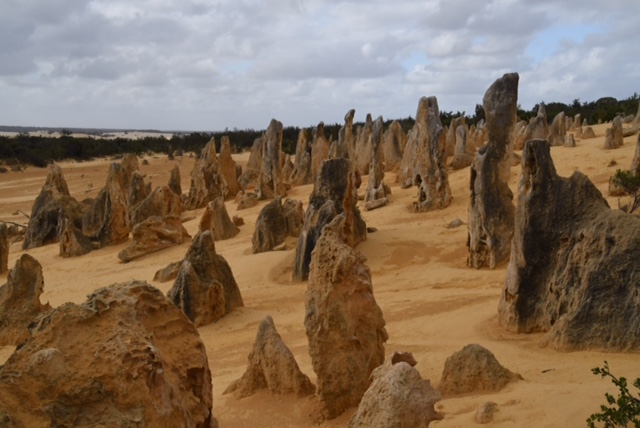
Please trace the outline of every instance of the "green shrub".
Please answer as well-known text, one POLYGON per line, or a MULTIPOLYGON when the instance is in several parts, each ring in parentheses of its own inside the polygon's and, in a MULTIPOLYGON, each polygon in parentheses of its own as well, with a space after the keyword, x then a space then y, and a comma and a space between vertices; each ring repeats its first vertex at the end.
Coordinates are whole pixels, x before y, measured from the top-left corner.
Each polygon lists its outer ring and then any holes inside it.
MULTIPOLYGON (((596 427, 596 422, 603 422, 605 428, 622 427, 631 427, 640 428, 640 399, 632 395, 628 388, 626 378, 622 377, 618 378, 611 374, 607 360, 602 368, 598 367, 591 370, 595 375, 599 375, 603 378, 607 377, 611 378, 611 382, 620 390, 617 398, 608 393, 604 393, 608 405, 600 405, 601 412, 592 414, 587 420, 588 427, 592 428, 596 427)), ((640 390, 640 377, 633 382, 633 386, 640 390)))
POLYGON ((614 185, 620 188, 632 198, 631 206, 629 207, 627 212, 631 213, 637 209, 640 205, 640 175, 636 176, 634 173, 628 170, 620 170, 619 168, 611 179, 614 185))

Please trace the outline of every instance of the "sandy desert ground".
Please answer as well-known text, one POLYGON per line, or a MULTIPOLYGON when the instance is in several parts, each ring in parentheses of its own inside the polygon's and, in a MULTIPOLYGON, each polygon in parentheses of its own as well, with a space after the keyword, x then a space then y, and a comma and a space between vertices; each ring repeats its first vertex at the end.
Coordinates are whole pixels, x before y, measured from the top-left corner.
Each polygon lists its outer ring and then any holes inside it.
MULTIPOLYGON (((445 397, 436 406, 445 419, 431 424, 438 427, 472 427, 474 410, 487 401, 497 402, 500 409, 490 427, 585 427, 585 419, 604 403, 604 392, 616 392, 610 382, 593 375, 590 370, 607 360, 615 374, 632 378, 640 377, 640 357, 639 353, 560 352, 538 346, 541 334, 519 335, 506 332, 497 322, 497 308, 507 266, 491 270, 477 270, 466 267, 466 225, 450 230, 446 226, 457 217, 466 222, 469 193, 469 168, 448 173, 454 200, 445 210, 416 214, 406 208, 416 198, 416 188, 400 189, 391 173, 384 179, 391 187, 390 205, 374 211, 361 211, 368 226, 378 228, 357 248, 368 257, 376 300, 382 309, 389 335, 385 353, 389 356, 396 350, 413 352, 420 374, 437 386, 447 357, 469 343, 478 343, 492 351, 503 365, 525 378, 496 393, 445 397)), ((213 378, 214 412, 222 427, 310 427, 313 397, 276 396, 262 393, 240 400, 221 392, 243 373, 259 322, 269 313, 303 371, 314 381, 303 322, 306 283, 292 283, 291 277, 296 241, 289 242, 288 250, 251 255, 251 240, 257 215, 266 202, 247 210, 237 211, 234 201, 226 202, 229 215, 237 214, 246 220, 238 237, 216 243, 217 249, 230 263, 246 304, 218 322, 198 329, 205 345, 213 378)), ((156 270, 183 258, 189 242, 124 264, 116 256, 127 244, 102 249, 78 258, 62 259, 55 244, 28 251, 44 265, 45 291, 41 299, 56 307, 68 301, 80 303, 96 288, 132 279, 147 280, 165 293, 173 284, 152 282, 156 270)), ((630 168, 637 136, 627 137, 622 147, 611 151, 602 149, 606 124, 593 127, 598 138, 578 141, 576 148, 552 147, 552 155, 559 174, 568 177, 575 169, 587 174, 606 197, 608 178, 619 168, 630 168), (608 166, 613 159, 618 165, 608 166)), ((0 174, 0 221, 27 222, 19 210, 29 214, 33 200, 43 185, 47 170, 30 167, 25 171, 0 174)), ((73 196, 79 199, 95 196, 106 180, 108 159, 82 163, 68 162, 60 163, 73 196)), ((145 157, 151 163, 140 168, 154 186, 167 183, 173 162, 160 155, 145 157)), ((175 160, 181 167, 183 189, 188 189, 190 172, 194 159, 186 156, 175 160)), ((312 185, 293 188, 287 196, 302 200, 306 208, 312 185)), ((322 427, 346 427, 355 407, 335 420, 323 422, 322 427)), ((194 236, 202 210, 195 210, 184 226, 194 236)), ((11 268, 22 252, 20 243, 12 244, 9 262, 11 268)), ((512 167, 510 184, 515 194, 520 167, 512 167)), ((13 347, 0 347, 0 364, 13 352, 13 347)), ((618 207, 618 198, 607 197, 612 208, 618 207)), ((235 156, 239 162, 246 162, 248 153, 235 156)), ((6 282, 6 274, 0 277, 0 284, 6 282)))

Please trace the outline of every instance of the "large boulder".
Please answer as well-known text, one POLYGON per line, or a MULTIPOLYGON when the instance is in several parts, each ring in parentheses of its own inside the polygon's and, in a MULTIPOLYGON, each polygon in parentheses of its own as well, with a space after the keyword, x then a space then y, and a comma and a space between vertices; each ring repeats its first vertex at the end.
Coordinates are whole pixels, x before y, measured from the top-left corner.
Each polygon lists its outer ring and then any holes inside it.
POLYGON ((611 210, 605 198, 584 174, 576 171, 570 178, 558 177, 551 157, 549 145, 545 140, 532 140, 526 144, 523 155, 516 216, 516 227, 507 274, 499 306, 499 321, 507 329, 514 332, 546 332, 543 343, 558 349, 600 349, 608 351, 640 350, 640 267, 637 262, 640 258, 640 220, 636 217, 618 210, 611 210))
POLYGON ((383 137, 384 141, 384 152, 385 172, 395 172, 399 167, 402 160, 404 148, 407 142, 407 136, 398 120, 394 120, 385 132, 383 137))
POLYGON ((120 164, 116 163, 112 163, 110 167, 105 186, 99 193, 88 212, 86 212, 82 220, 82 233, 91 239, 98 242, 101 247, 111 245, 116 245, 127 241, 131 229, 128 210, 127 198, 123 188, 124 171, 120 164))
POLYGON ((204 207, 211 201, 218 197, 225 198, 228 192, 227 184, 224 177, 220 171, 220 167, 216 153, 216 147, 213 137, 202 150, 197 159, 191 172, 191 178, 189 192, 186 199, 185 208, 191 210, 204 207))
POLYGON ((236 380, 226 388, 223 394, 232 393, 238 399, 250 396, 261 390, 265 389, 274 394, 294 394, 299 397, 304 397, 314 393, 315 387, 310 380, 300 369, 293 355, 278 333, 272 318, 268 314, 259 325, 257 335, 252 349, 248 357, 247 369, 240 379, 236 380))
POLYGON ((370 269, 365 265, 366 257, 362 253, 350 247, 344 240, 342 231, 345 215, 341 214, 324 228, 313 253, 305 304, 305 326, 313 368, 317 376, 317 386, 316 395, 319 401, 318 419, 333 419, 349 408, 358 404, 370 384, 369 376, 373 370, 384 362, 384 344, 388 338, 382 313, 374 298, 370 269))
POLYGON ((144 282, 133 281, 114 285, 94 291, 82 305, 68 303, 39 317, 31 327, 31 338, 20 347, 0 369, 0 412, 8 426, 92 426, 96 427, 175 426, 210 428, 218 425, 211 412, 213 398, 210 372, 205 347, 195 327, 160 291, 144 282))
POLYGON ((388 203, 387 193, 388 189, 384 182, 385 169, 384 166, 384 156, 383 133, 384 122, 381 115, 376 120, 373 126, 370 140, 371 140, 370 146, 371 150, 370 157, 370 165, 368 181, 368 185, 365 194, 365 209, 370 210, 384 206, 388 203))
POLYGON ((138 224, 153 216, 161 216, 159 217, 174 216, 179 217, 182 213, 182 203, 179 195, 174 192, 167 186, 162 186, 157 188, 138 204, 130 209, 131 226, 134 227, 138 224))
POLYGON ((513 235, 515 210, 513 202, 513 194, 508 185, 513 153, 512 128, 516 119, 518 87, 518 73, 510 73, 495 81, 484 95, 483 104, 487 121, 489 142, 478 150, 471 168, 469 213, 467 246, 469 252, 467 262, 468 266, 478 268, 485 266, 492 268, 508 260, 513 235))
POLYGON ((180 217, 173 215, 165 216, 152 216, 135 225, 132 232, 132 241, 129 246, 118 253, 118 258, 124 262, 128 262, 136 258, 173 246, 182 244, 190 236, 181 223, 180 217))
POLYGON ((523 378, 519 374, 511 372, 499 363, 492 352, 477 344, 471 344, 447 358, 439 386, 440 392, 444 395, 453 395, 467 393, 490 392, 498 392, 509 383, 523 378))
POLYGON ((210 231, 205 231, 196 235, 183 261, 174 284, 168 293, 168 297, 179 307, 196 326, 201 326, 217 321, 234 308, 244 306, 240 292, 230 267, 224 258, 216 253, 213 236, 210 231))
POLYGON ((323 162, 320 172, 316 177, 314 188, 309 198, 309 203, 305 213, 304 222, 297 245, 294 265, 293 280, 302 281, 308 278, 312 252, 323 229, 336 216, 344 212, 346 218, 343 224, 343 233, 346 241, 350 246, 354 247, 360 242, 366 239, 366 225, 357 206, 357 198, 354 181, 356 173, 350 171, 350 161, 342 157, 336 157, 323 162))
POLYGON ((364 125, 357 128, 355 142, 355 169, 361 176, 369 174, 369 172, 371 157, 371 146, 372 144, 371 139, 373 128, 373 120, 371 114, 367 114, 364 125))
POLYGON ((223 176, 227 185, 227 195, 233 197, 241 190, 239 182, 238 183, 237 165, 232 156, 230 142, 228 136, 223 136, 221 140, 221 146, 219 158, 219 164, 220 172, 223 176))
POLYGON ((356 412, 350 420, 348 428, 387 428, 391 427, 414 428, 427 428, 432 421, 442 420, 443 416, 434 409, 434 405, 441 399, 439 391, 432 387, 429 380, 422 379, 418 370, 406 362, 401 361, 396 363, 387 362, 374 370, 371 375, 372 382, 363 397, 356 412))
POLYGON ((51 308, 49 304, 41 304, 40 297, 44 288, 44 280, 41 265, 36 259, 25 253, 16 262, 15 267, 8 272, 6 284, 0 287, 0 346, 9 345, 18 345, 25 341, 29 336, 28 326, 34 321, 37 316, 51 308))
POLYGON ((306 129, 302 128, 299 133, 297 142, 294 166, 290 179, 290 185, 295 186, 309 184, 313 182, 312 166, 311 161, 311 150, 306 129))
POLYGON ((262 162, 256 190, 258 195, 259 199, 270 199, 276 196, 286 196, 286 189, 282 180, 280 156, 282 144, 283 132, 283 127, 282 123, 272 118, 265 134, 265 142, 263 147, 262 162))
POLYGON ((288 198, 283 205, 281 197, 277 197, 263 207, 258 216, 252 240, 252 250, 254 254, 273 250, 275 247, 284 242, 287 236, 298 237, 301 231, 304 218, 304 212, 301 201, 288 198))
POLYGON ((209 229, 212 233, 215 241, 230 239, 236 236, 241 231, 233 222, 229 216, 223 198, 219 197, 210 202, 206 207, 199 222, 199 231, 203 232, 209 229))

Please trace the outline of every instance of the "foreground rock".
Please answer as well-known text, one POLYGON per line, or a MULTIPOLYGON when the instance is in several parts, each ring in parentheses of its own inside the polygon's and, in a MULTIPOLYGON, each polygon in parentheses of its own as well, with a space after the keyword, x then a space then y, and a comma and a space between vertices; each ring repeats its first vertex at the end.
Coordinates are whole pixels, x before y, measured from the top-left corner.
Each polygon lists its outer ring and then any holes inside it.
POLYGON ((287 236, 298 237, 301 231, 304 219, 304 211, 301 201, 291 199, 287 199, 283 205, 281 197, 277 197, 272 201, 263 207, 258 216, 252 240, 252 250, 253 254, 270 251, 284 242, 287 236))
POLYGON ((439 386, 439 390, 445 395, 451 395, 467 393, 488 392, 498 392, 509 383, 523 378, 519 374, 513 373, 501 365, 490 351, 478 344, 471 344, 447 358, 439 386))
POLYGON ((134 281, 96 290, 82 305, 68 303, 41 316, 31 328, 32 337, 10 357, 0 370, 0 412, 9 426, 102 426, 106 427, 159 426, 212 427, 218 425, 211 412, 212 404, 211 376, 205 348, 193 324, 157 289, 143 282, 134 281))
POLYGON ((387 362, 374 370, 371 375, 372 383, 364 395, 358 409, 351 419, 348 428, 384 428, 391 427, 414 428, 427 428, 432 421, 442 420, 443 416, 434 410, 434 406, 441 398, 440 393, 430 385, 429 380, 424 380, 416 369, 406 362, 401 361, 395 364, 387 362))
POLYGON ((489 142, 478 151, 471 167, 468 237, 467 244, 469 253, 467 262, 470 267, 479 268, 486 266, 492 269, 508 260, 513 235, 515 208, 513 202, 513 194, 508 185, 513 152, 512 128, 515 122, 517 107, 518 83, 519 77, 517 73, 506 74, 494 82, 484 95, 483 104, 487 121, 489 142))
POLYGON ((366 239, 366 224, 362 218, 357 205, 355 186, 354 182, 356 173, 350 171, 350 162, 347 158, 338 157, 323 162, 320 172, 316 178, 313 191, 309 198, 309 204, 305 214, 304 222, 297 245, 294 265, 293 280, 302 281, 308 278, 312 252, 324 226, 330 223, 338 214, 345 213, 342 232, 346 242, 352 247, 366 239))
POLYGON ((384 344, 388 338, 382 313, 374 298, 370 270, 365 264, 366 258, 363 254, 347 245, 343 237, 342 228, 346 217, 342 213, 324 228, 313 253, 305 306, 305 326, 313 368, 317 376, 317 386, 316 395, 319 401, 317 419, 333 419, 348 408, 357 405, 370 384, 369 377, 372 371, 384 362, 384 344))
POLYGON ((299 397, 304 397, 314 393, 315 388, 307 376, 301 372, 293 355, 276 330, 272 317, 267 315, 259 325, 258 332, 251 352, 248 357, 247 369, 241 378, 229 385, 223 394, 233 393, 234 397, 239 399, 253 395, 259 390, 266 389, 273 394, 294 394, 299 397))
POLYGON ((223 198, 219 197, 210 202, 203 213, 199 223, 199 231, 203 232, 209 229, 212 233, 215 241, 230 239, 236 236, 241 231, 233 222, 229 216, 223 198))
POLYGON ((211 201, 218 197, 225 198, 228 192, 227 184, 220 170, 220 166, 217 157, 215 143, 213 137, 210 142, 203 148, 197 159, 191 172, 191 178, 189 192, 186 199, 185 208, 191 210, 204 207, 211 201))
POLYGON ((216 253, 213 237, 211 231, 205 231, 196 236, 183 261, 176 279, 167 296, 179 307, 196 326, 201 326, 217 321, 234 308, 244 306, 240 292, 230 267, 224 258, 216 253))
POLYGON ((551 157, 548 143, 543 140, 534 140, 527 143, 523 155, 516 216, 516 227, 506 279, 499 307, 499 321, 508 330, 516 332, 547 332, 542 343, 562 350, 599 349, 610 351, 640 350, 640 298, 638 278, 640 274, 640 219, 618 210, 611 210, 598 189, 580 171, 567 178, 558 177, 551 157))
POLYGON ((36 259, 27 254, 23 254, 16 262, 14 268, 9 271, 6 284, 0 287, 0 346, 9 345, 19 345, 29 337, 29 332, 27 328, 35 319, 38 315, 50 309, 50 304, 40 304, 40 298, 44 288, 44 282, 41 265, 36 259))
POLYGON ((179 217, 170 215, 165 217, 157 216, 152 216, 148 218, 134 227, 132 233, 132 243, 126 248, 118 253, 118 258, 124 262, 128 262, 134 259, 169 247, 179 245, 191 237, 183 226, 179 217))
POLYGON ((385 186, 384 179, 385 172, 384 163, 384 151, 383 132, 384 122, 381 116, 374 122, 371 134, 371 143, 369 176, 367 189, 365 195, 365 209, 370 210, 384 206, 388 203, 388 199, 387 195, 389 188, 385 186))

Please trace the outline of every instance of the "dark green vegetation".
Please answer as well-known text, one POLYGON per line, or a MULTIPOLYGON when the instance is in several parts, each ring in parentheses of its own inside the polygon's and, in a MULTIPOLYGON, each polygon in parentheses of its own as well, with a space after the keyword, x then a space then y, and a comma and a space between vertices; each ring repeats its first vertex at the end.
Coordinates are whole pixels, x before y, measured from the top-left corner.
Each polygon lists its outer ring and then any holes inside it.
MULTIPOLYGON (((51 162, 66 159, 72 159, 80 161, 107 156, 117 156, 127 153, 168 153, 172 151, 199 151, 213 136, 219 148, 221 136, 228 136, 232 145, 239 151, 250 149, 254 141, 262 135, 263 131, 250 129, 241 130, 235 129, 222 132, 201 132, 176 134, 170 139, 160 136, 134 140, 126 138, 106 139, 99 139, 88 137, 72 137, 69 129, 59 129, 61 137, 52 136, 31 136, 23 131, 15 137, 0 136, 0 161, 10 164, 26 164, 42 167, 51 162)), ((640 96, 634 95, 621 101, 611 97, 601 98, 594 102, 581 103, 578 98, 570 104, 554 102, 546 104, 547 117, 552 120, 554 116, 563 110, 568 117, 579 113, 592 124, 600 121, 610 121, 617 115, 627 115, 636 113, 640 96)), ((287 126, 283 131, 283 150, 290 154, 294 154, 300 127, 287 126)), ((339 130, 342 124, 325 124, 325 136, 329 139, 337 140, 339 130)), ((453 118, 464 116, 465 112, 442 111, 440 115, 443 125, 448 126, 453 118)), ((484 109, 478 104, 473 115, 466 115, 468 124, 473 124, 484 118, 484 109)), ((537 114, 538 103, 529 111, 518 109, 519 119, 528 120, 537 114)), ((398 120, 406 133, 411 129, 416 120, 410 116, 398 120)), ((309 127, 307 136, 312 139, 313 127, 309 127)), ((107 130, 94 130, 96 134, 104 134, 107 130)), ((0 127, 4 130, 12 130, 12 127, 0 127)), ((386 120, 385 127, 390 124, 392 120, 386 120)), ((354 123, 354 128, 363 124, 361 123, 354 123)))
MULTIPOLYGON (((603 422, 605 428, 622 427, 631 427, 640 428, 640 399, 629 392, 626 378, 622 377, 618 378, 611 374, 607 360, 602 368, 598 367, 591 370, 596 375, 600 375, 602 378, 609 377, 611 381, 619 390, 619 395, 615 397, 608 393, 604 393, 608 405, 600 405, 601 413, 593 413, 587 420, 588 427, 596 428, 596 422, 603 422)), ((633 382, 634 387, 640 390, 640 377, 633 382)))
POLYGON ((640 206, 640 176, 636 176, 632 171, 618 169, 611 179, 614 185, 620 188, 632 198, 631 205, 628 207, 627 212, 632 213, 640 206))

